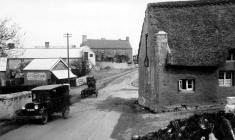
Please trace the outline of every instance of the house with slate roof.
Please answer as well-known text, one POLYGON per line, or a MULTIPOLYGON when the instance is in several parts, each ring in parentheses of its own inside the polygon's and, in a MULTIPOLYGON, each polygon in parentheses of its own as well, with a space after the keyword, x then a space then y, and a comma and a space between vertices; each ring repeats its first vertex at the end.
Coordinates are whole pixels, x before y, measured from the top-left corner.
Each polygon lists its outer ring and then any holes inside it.
POLYGON ((151 3, 147 5, 139 46, 138 59, 139 57, 139 96, 138 103, 156 112, 160 112, 168 109, 173 106, 188 105, 196 106, 206 104, 220 103, 224 101, 227 96, 235 96, 235 10, 235 0, 196 0, 192 1, 169 2, 151 3))
POLYGON ((112 61, 114 57, 119 55, 120 56, 128 56, 125 58, 127 59, 122 61, 132 61, 132 48, 129 41, 129 37, 125 37, 127 38, 124 40, 118 39, 120 40, 109 40, 104 38, 98 39, 87 39, 87 36, 83 34, 82 39, 81 47, 85 45, 89 46, 94 52, 96 55, 96 61, 112 61))

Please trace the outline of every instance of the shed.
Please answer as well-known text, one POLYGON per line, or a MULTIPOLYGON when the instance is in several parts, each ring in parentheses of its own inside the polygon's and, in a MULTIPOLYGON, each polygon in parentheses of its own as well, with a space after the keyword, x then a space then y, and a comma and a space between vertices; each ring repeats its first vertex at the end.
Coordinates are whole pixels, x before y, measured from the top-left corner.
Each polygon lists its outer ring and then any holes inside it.
MULTIPOLYGON (((45 85, 59 83, 67 83, 68 75, 68 67, 66 63, 61 59, 34 59, 23 69, 24 75, 24 84, 27 85, 45 85)), ((70 71, 70 77, 71 81, 75 81, 76 76, 70 71)))

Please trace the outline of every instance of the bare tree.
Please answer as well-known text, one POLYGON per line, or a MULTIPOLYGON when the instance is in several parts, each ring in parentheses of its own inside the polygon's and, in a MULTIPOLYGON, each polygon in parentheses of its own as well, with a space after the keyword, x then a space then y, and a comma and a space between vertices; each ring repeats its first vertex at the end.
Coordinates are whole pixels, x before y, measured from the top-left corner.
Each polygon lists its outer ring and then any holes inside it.
POLYGON ((19 45, 20 43, 19 26, 18 26, 15 24, 10 24, 10 23, 9 19, 2 19, 4 20, 0 20, 0 57, 2 56, 6 56, 7 54, 6 55, 6 50, 11 49, 9 48, 13 48, 16 46, 14 45, 19 45))

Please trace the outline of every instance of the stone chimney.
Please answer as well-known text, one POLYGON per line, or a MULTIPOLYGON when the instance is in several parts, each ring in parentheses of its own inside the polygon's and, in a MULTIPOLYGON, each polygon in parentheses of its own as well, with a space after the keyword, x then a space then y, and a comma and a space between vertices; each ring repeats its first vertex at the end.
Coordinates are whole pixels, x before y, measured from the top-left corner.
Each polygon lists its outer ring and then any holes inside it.
POLYGON ((87 35, 82 35, 82 44, 86 44, 87 40, 87 35))
POLYGON ((129 41, 129 36, 127 36, 126 39, 126 41, 129 41))
POLYGON ((45 48, 49 48, 50 46, 49 47, 49 42, 45 42, 45 48))
POLYGON ((159 31, 159 32, 155 34, 156 39, 156 43, 157 47, 154 49, 158 49, 155 52, 159 53, 157 55, 159 58, 159 65, 165 65, 168 53, 171 53, 171 51, 168 45, 168 35, 167 33, 163 31, 159 31))

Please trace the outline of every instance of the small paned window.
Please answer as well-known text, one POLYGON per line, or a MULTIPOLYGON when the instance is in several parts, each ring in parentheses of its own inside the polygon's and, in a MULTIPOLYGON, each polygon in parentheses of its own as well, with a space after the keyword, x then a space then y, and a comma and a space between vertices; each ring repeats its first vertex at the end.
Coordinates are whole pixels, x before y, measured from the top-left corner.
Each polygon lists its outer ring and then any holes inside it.
POLYGON ((232 71, 221 71, 219 72, 219 76, 218 83, 219 81, 219 86, 229 87, 233 86, 233 82, 234 80, 233 75, 234 77, 234 72, 232 71))
POLYGON ((90 54, 90 57, 93 57, 93 54, 90 54))
POLYGON ((189 91, 194 91, 195 87, 195 79, 182 79, 178 81, 179 89, 180 92, 189 92, 187 91, 191 92, 189 91))
POLYGON ((229 52, 229 54, 227 58, 228 61, 234 61, 235 59, 235 52, 233 51, 231 52, 229 52))

